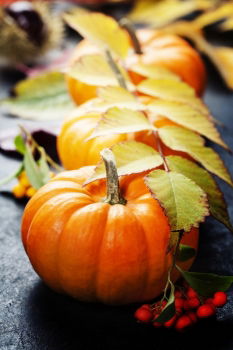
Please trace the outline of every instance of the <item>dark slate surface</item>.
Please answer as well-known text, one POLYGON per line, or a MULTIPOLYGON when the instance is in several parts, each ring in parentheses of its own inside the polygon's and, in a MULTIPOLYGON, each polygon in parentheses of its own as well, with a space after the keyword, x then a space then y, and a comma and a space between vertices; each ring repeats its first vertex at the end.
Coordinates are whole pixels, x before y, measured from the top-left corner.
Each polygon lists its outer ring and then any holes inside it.
MULTIPOLYGON (((217 313, 217 319, 200 323, 189 331, 183 334, 178 334, 173 331, 154 329, 150 327, 137 324, 133 319, 134 305, 123 307, 111 307, 100 305, 84 304, 67 297, 56 294, 44 285, 33 271, 24 252, 20 239, 20 220, 25 203, 14 199, 8 191, 0 193, 0 350, 61 350, 96 349, 111 350, 124 348, 143 349, 149 348, 159 350, 172 348, 181 350, 189 348, 194 349, 233 350, 233 292, 229 291, 229 303, 217 313)), ((200 247, 197 259, 193 269, 197 271, 209 271, 222 274, 233 274, 233 236, 223 226, 212 219, 208 219, 201 227, 200 247)), ((220 127, 221 131, 226 142, 233 148, 233 127, 232 123, 233 95, 225 89, 214 70, 210 66, 209 71, 209 83, 205 98, 215 117, 225 124, 226 128, 220 127)), ((17 161, 0 154, 0 179, 16 167, 17 161)), ((230 216, 233 214, 233 192, 227 185, 220 183, 229 205, 230 216)), ((0 116, 1 130, 15 127, 20 120, 0 116)), ((232 157, 220 148, 215 147, 219 150, 233 175, 232 157)), ((7 87, 6 81, 1 74, 2 87, 7 87)), ((8 86, 12 79, 7 75, 8 86)), ((12 185, 4 188, 9 189, 12 185)))

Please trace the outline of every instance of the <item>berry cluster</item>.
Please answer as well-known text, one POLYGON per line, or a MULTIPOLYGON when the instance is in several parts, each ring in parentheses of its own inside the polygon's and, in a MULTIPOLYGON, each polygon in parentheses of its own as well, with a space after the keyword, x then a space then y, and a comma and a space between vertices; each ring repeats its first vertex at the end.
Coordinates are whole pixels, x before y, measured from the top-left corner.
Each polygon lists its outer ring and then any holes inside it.
POLYGON ((36 189, 33 187, 31 185, 25 171, 23 171, 18 177, 18 183, 13 187, 12 191, 13 195, 17 198, 21 198, 26 197, 30 198, 36 193, 36 189))
POLYGON ((227 301, 227 297, 226 293, 220 291, 215 293, 212 298, 205 299, 199 296, 195 290, 190 287, 189 286, 186 290, 182 289, 175 292, 175 315, 169 320, 163 323, 157 322, 156 320, 166 306, 167 302, 164 300, 150 305, 146 304, 142 305, 135 313, 135 317, 139 322, 146 323, 150 323, 156 328, 164 326, 165 328, 169 328, 174 327, 178 331, 183 331, 188 327, 196 323, 200 319, 207 318, 215 315, 217 307, 221 307, 225 305, 227 301))

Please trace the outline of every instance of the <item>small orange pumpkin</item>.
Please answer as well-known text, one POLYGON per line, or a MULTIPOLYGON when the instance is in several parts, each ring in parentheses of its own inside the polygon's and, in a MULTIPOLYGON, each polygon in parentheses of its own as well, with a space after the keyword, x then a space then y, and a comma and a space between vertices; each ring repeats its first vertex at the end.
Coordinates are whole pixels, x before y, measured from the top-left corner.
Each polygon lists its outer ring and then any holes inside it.
MULTIPOLYGON (((117 143, 129 140, 133 140, 144 143, 156 149, 157 149, 156 139, 151 131, 145 131, 127 134, 111 134, 107 136, 100 136, 87 141, 86 140, 93 132, 102 116, 98 113, 89 113, 84 115, 76 114, 74 111, 63 123, 61 130, 57 138, 57 147, 60 159, 65 169, 72 170, 88 165, 96 165, 100 159, 100 151, 106 148, 111 147, 117 143)), ((173 125, 178 125, 173 122, 165 118, 157 117, 159 118, 154 120, 154 125, 159 128, 164 126, 173 125)), ((172 150, 164 145, 161 146, 165 155, 179 155, 189 159, 191 158, 183 152, 172 150)))
MULTIPOLYGON (((141 63, 162 66, 170 70, 180 76, 183 81, 184 81, 195 89, 197 94, 201 95, 205 86, 206 78, 205 67, 199 55, 186 41, 175 35, 166 34, 150 29, 143 29, 136 32, 142 48, 143 54, 141 55, 137 55, 132 51, 125 60, 125 65, 134 84, 137 84, 145 78, 131 71, 130 68, 134 64, 141 63)), ((81 104, 96 96, 96 92, 97 86, 88 85, 69 76, 66 77, 70 94, 77 104, 81 104)), ((99 53, 99 49, 88 41, 89 40, 83 39, 78 45, 75 50, 71 60, 71 64, 84 55, 99 53)))
MULTIPOLYGON (((58 292, 65 293, 80 300, 94 302, 98 301, 109 304, 123 304, 148 300, 157 296, 161 293, 165 285, 169 268, 172 262, 172 254, 166 252, 170 235, 170 231, 167 219, 158 202, 152 197, 144 183, 142 175, 122 177, 119 185, 116 171, 111 161, 105 159, 108 171, 107 200, 104 200, 106 193, 106 180, 96 181, 83 187, 83 184, 92 173, 94 167, 84 167, 76 171, 65 172, 58 175, 36 193, 26 206, 22 222, 22 238, 25 249, 35 270, 50 287, 58 292)), ((192 229, 189 234, 185 234, 182 242, 191 246, 196 249, 198 242, 198 229, 192 229)), ((184 269, 189 268, 192 262, 191 260, 181 264, 184 269)), ((175 281, 179 276, 178 271, 173 277, 175 281)))

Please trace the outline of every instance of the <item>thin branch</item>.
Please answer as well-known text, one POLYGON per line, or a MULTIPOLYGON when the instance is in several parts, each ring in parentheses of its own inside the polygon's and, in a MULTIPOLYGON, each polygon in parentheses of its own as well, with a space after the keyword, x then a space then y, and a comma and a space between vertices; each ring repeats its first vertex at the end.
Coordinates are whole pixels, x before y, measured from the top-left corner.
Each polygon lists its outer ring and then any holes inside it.
POLYGON ((118 82, 121 87, 127 90, 127 86, 125 80, 125 79, 122 74, 120 70, 114 60, 112 56, 110 51, 108 50, 106 50, 105 53, 107 61, 110 67, 115 75, 118 82))
POLYGON ((169 172, 170 170, 163 152, 161 143, 158 133, 158 131, 154 131, 154 134, 156 141, 157 148, 160 155, 163 161, 164 168, 166 172, 169 172))
POLYGON ((124 17, 119 22, 120 26, 125 29, 128 33, 132 41, 135 53, 140 55, 143 54, 143 53, 140 42, 139 41, 136 34, 135 29, 133 24, 128 18, 124 17))

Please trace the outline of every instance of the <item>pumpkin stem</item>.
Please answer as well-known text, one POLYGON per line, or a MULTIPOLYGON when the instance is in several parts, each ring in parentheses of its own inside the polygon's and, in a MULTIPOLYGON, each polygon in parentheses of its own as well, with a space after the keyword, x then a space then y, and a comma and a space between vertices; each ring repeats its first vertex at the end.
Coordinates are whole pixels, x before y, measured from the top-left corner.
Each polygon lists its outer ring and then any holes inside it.
POLYGON ((111 205, 120 204, 126 204, 126 201, 121 194, 116 164, 115 158, 113 153, 110 149, 106 148, 101 151, 101 155, 105 165, 106 172, 107 192, 107 196, 105 200, 105 202, 111 204, 111 205))
POLYGON ((123 29, 124 28, 127 31, 130 37, 131 38, 135 53, 140 55, 143 54, 142 50, 141 45, 137 37, 133 23, 127 18, 125 17, 119 21, 119 23, 123 29))

